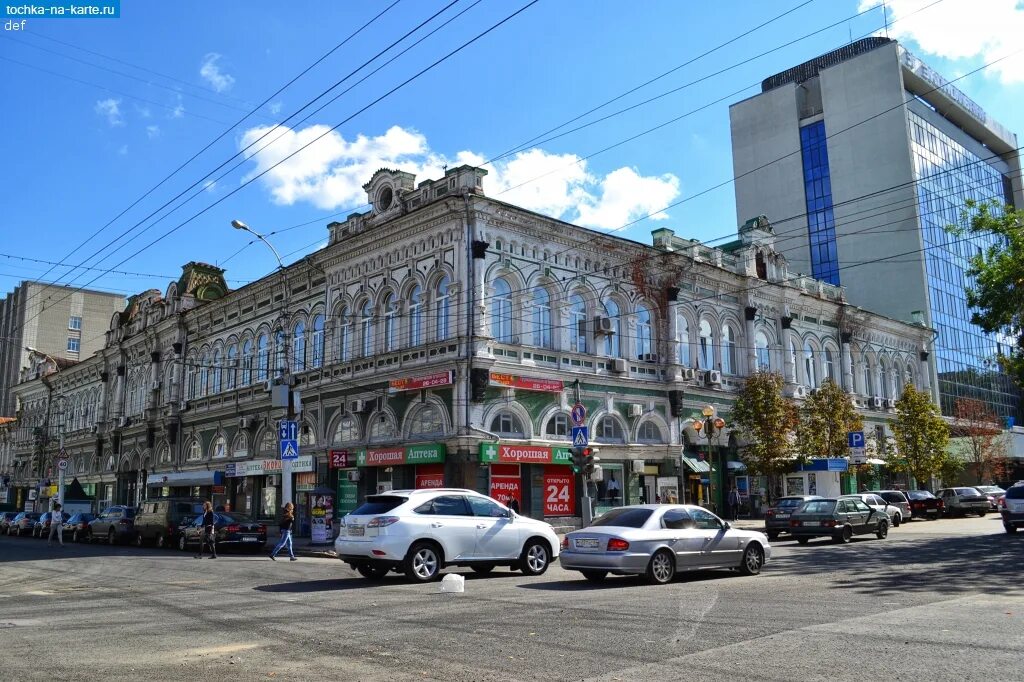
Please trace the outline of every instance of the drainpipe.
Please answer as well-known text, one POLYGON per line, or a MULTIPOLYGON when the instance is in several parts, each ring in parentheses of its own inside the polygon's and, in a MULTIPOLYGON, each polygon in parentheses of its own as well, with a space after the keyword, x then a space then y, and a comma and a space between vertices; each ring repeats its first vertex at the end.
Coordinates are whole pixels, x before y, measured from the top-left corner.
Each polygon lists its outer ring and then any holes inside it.
POLYGON ((475 267, 473 253, 475 238, 475 222, 473 218, 471 195, 467 189, 463 195, 466 218, 466 261, 468 285, 466 292, 467 306, 467 319, 465 353, 465 387, 464 404, 466 433, 468 434, 470 429, 471 411, 470 403, 472 394, 471 377, 475 316, 475 267))

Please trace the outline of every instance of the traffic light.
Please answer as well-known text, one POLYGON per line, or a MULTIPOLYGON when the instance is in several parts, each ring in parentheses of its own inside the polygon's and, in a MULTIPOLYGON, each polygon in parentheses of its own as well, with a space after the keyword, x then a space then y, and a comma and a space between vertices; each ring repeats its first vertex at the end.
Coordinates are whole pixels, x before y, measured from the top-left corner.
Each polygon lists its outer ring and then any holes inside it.
POLYGON ((573 447, 571 453, 572 457, 571 466, 574 473, 580 473, 583 469, 585 462, 583 451, 590 448, 578 447, 573 447))
POLYGON ((583 463, 583 471, 588 476, 594 473, 596 462, 600 460, 598 456, 598 448, 584 447, 582 449, 583 463))

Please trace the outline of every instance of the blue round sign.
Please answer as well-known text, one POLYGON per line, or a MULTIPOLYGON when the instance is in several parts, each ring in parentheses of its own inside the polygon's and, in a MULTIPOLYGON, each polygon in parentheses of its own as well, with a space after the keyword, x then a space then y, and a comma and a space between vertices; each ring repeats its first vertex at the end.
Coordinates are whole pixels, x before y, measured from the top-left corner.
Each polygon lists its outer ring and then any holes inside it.
POLYGON ((576 403, 571 410, 571 417, 575 426, 581 426, 585 423, 587 414, 585 406, 581 403, 576 403))

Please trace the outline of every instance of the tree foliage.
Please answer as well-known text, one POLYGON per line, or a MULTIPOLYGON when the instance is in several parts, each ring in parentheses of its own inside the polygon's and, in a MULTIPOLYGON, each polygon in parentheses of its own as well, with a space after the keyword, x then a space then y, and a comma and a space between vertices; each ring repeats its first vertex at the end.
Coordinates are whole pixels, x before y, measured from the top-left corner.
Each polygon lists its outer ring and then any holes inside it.
POLYGON ((962 213, 961 224, 946 228, 954 235, 964 237, 995 235, 1001 238, 994 244, 971 257, 966 274, 975 281, 967 290, 967 303, 973 310, 972 321, 986 331, 1005 333, 1014 340, 1006 355, 1000 356, 999 360, 1005 370, 1019 385, 1024 386, 1024 297, 1020 294, 1024 285, 1024 213, 996 202, 977 202, 969 200, 966 208, 962 213))
POLYGON ((940 474, 944 467, 951 466, 947 460, 954 459, 947 451, 949 439, 949 428, 941 416, 929 393, 917 390, 912 384, 908 383, 902 395, 896 402, 896 417, 891 426, 898 457, 890 460, 890 468, 907 472, 914 478, 919 486, 927 486, 932 477, 940 474))
POLYGON ((779 373, 758 372, 749 376, 732 410, 732 421, 745 445, 741 451, 741 458, 751 472, 757 475, 773 476, 788 470, 791 465, 794 448, 794 433, 798 423, 798 413, 793 401, 783 396, 784 379, 779 373))
POLYGON ((818 390, 805 401, 799 411, 800 422, 797 433, 797 449, 801 457, 810 458, 844 458, 848 452, 847 432, 863 430, 863 422, 846 392, 831 379, 826 379, 818 390))
POLYGON ((963 459, 971 463, 977 484, 981 484, 997 476, 994 470, 1006 454, 1006 446, 999 417, 982 401, 969 398, 958 398, 954 404, 954 419, 953 428, 959 452, 963 459))

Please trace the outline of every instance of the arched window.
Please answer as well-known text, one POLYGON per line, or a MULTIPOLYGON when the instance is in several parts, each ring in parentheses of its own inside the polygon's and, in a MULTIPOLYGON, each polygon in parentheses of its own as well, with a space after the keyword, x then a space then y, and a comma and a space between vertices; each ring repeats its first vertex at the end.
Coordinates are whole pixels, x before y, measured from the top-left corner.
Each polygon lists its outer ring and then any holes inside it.
POLYGON ((713 334, 711 324, 706 320, 701 319, 699 326, 699 367, 702 369, 713 369, 713 334))
POLYGON ((158 461, 162 464, 170 464, 172 460, 171 450, 168 444, 164 443, 161 447, 159 452, 158 461))
POLYGON ((569 303, 570 307, 570 324, 571 350, 581 353, 588 352, 586 324, 587 314, 585 301, 580 295, 575 294, 570 297, 569 303))
POLYGON ((312 368, 319 368, 323 365, 324 355, 324 334, 325 318, 323 314, 319 314, 314 317, 313 323, 312 346, 312 368))
POLYGON ((306 370, 306 349, 305 324, 300 321, 295 326, 293 330, 293 372, 298 373, 306 370))
POLYGON ((266 381, 268 377, 269 365, 269 347, 267 335, 264 333, 259 335, 257 342, 257 381, 266 381))
POLYGON ((411 418, 409 428, 409 437, 418 436, 422 437, 443 435, 445 431, 444 424, 441 414, 437 407, 433 405, 427 405, 416 412, 411 418))
POLYGON ((232 344, 228 347, 227 354, 227 359, 226 370, 227 374, 226 379, 227 389, 231 390, 235 388, 237 381, 237 360, 238 348, 236 344, 232 344))
POLYGON ((722 370, 724 374, 731 375, 735 374, 737 370, 736 343, 735 334, 732 327, 728 325, 724 325, 722 329, 722 370))
POLYGON ((210 455, 211 453, 211 458, 223 458, 228 456, 227 445, 226 439, 221 435, 217 435, 211 444, 210 455))
POLYGON ((548 440, 569 440, 571 436, 568 416, 563 413, 559 413, 552 416, 548 421, 545 427, 545 435, 548 440))
POLYGON ((814 351, 809 342, 805 342, 804 347, 804 372, 805 384, 812 388, 817 387, 814 357, 814 351))
POLYGON ((436 340, 444 340, 448 338, 450 334, 449 323, 449 289, 450 281, 447 276, 443 276, 438 282, 435 292, 435 308, 436 340))
POLYGON ((199 387, 199 396, 204 396, 208 394, 210 387, 210 358, 208 354, 204 353, 200 356, 199 387))
POLYGON ((510 343, 512 339, 512 298, 510 285, 503 279, 498 278, 494 283, 494 295, 492 299, 491 318, 491 334, 495 340, 506 343, 510 343))
POLYGON ((621 323, 620 310, 618 305, 613 299, 608 299, 604 303, 605 316, 608 318, 610 331, 603 333, 602 349, 604 356, 614 358, 621 357, 621 323))
POLYGON ((677 319, 678 353, 678 360, 679 364, 685 367, 691 366, 690 342, 688 324, 687 319, 680 314, 677 319))
POLYGON ((275 459, 279 454, 279 447, 277 439, 277 435, 274 430, 268 429, 263 432, 259 442, 258 454, 264 456, 273 456, 275 459))
POLYGON ((386 415, 382 414, 371 419, 369 438, 371 442, 390 440, 396 438, 395 425, 386 415))
POLYGON ((350 317, 348 308, 344 305, 338 312, 338 343, 337 358, 339 362, 347 362, 351 357, 351 339, 352 321, 350 317))
POLYGON ((660 444, 665 442, 664 436, 661 429, 656 422, 650 420, 641 424, 638 433, 638 440, 640 443, 653 444, 660 444))
POLYGON ((384 340, 384 352, 393 352, 398 348, 397 329, 398 310, 399 308, 397 298, 392 294, 388 294, 385 298, 383 304, 384 324, 383 328, 384 340))
POLYGON ((830 348, 826 347, 824 351, 824 373, 826 378, 838 384, 839 383, 837 378, 834 353, 830 348))
POLYGON ((419 346, 423 341, 422 336, 422 323, 423 309, 422 292, 420 287, 417 285, 412 288, 409 295, 408 312, 409 335, 408 346, 419 346))
POLYGON ((198 369, 196 356, 192 355, 187 359, 187 389, 188 399, 195 399, 199 397, 198 382, 198 369))
POLYGON ((373 314, 372 307, 369 301, 365 301, 362 307, 360 325, 360 349, 363 357, 373 357, 373 314))
POLYGON ((904 388, 904 382, 905 376, 901 366, 897 364, 898 365, 894 365, 893 374, 893 393, 892 397, 895 399, 899 399, 902 395, 904 388))
POLYGON ((613 417, 606 415, 599 421, 597 438, 602 442, 609 443, 624 443, 624 438, 623 431, 618 421, 613 417))
POLYGON ((198 461, 202 460, 202 454, 200 442, 197 438, 193 438, 190 442, 186 450, 186 461, 198 461))
POLYGON ((638 306, 637 311, 637 346, 636 351, 638 360, 649 360, 653 358, 653 338, 652 319, 650 311, 645 306, 638 306))
POLYGON ((879 397, 886 398, 891 397, 889 394, 891 390, 888 366, 887 361, 881 360, 879 364, 879 397))
POLYGON ((502 436, 517 438, 525 438, 526 434, 521 421, 516 415, 510 412, 502 412, 494 417, 490 426, 491 431, 502 436))
POLYGON ((769 342, 767 336, 764 332, 757 332, 755 339, 755 345, 757 366, 757 370, 763 372, 767 372, 771 370, 769 342))
POLYGON ((359 428, 356 420, 351 414, 345 414, 338 423, 334 432, 332 442, 335 444, 340 444, 356 442, 360 439, 359 428))
POLYGON ((535 287, 533 298, 532 319, 532 327, 533 345, 538 347, 547 348, 552 348, 551 317, 550 297, 545 287, 535 287))
POLYGON ((287 360, 287 348, 286 335, 284 329, 278 329, 275 333, 275 369, 277 373, 282 374, 286 372, 288 367, 287 360))
POLYGON ((309 422, 303 422, 300 429, 299 438, 299 443, 301 447, 308 448, 316 447, 317 443, 316 433, 312 426, 309 422))
POLYGON ((213 363, 212 386, 211 394, 219 394, 222 389, 222 354, 219 348, 213 352, 213 363))
POLYGON ((230 456, 240 458, 248 456, 248 436, 244 430, 238 430, 235 435, 231 443, 230 452, 230 456))
POLYGON ((865 396, 872 397, 875 395, 872 369, 867 355, 862 355, 862 370, 864 393, 865 396))

